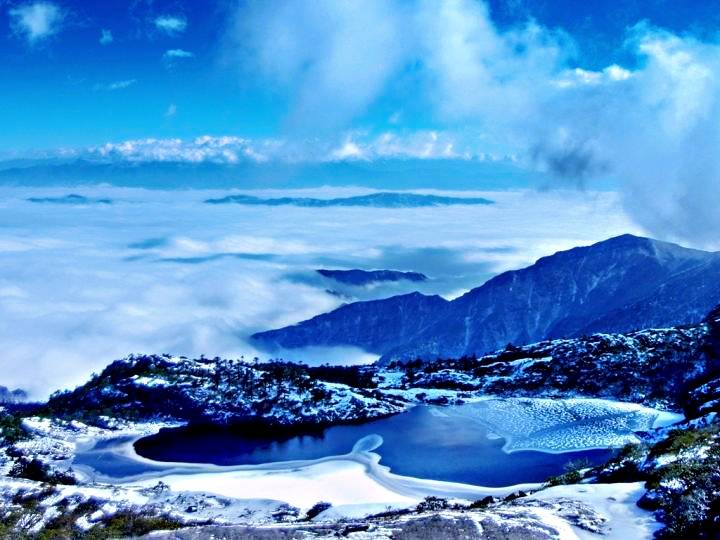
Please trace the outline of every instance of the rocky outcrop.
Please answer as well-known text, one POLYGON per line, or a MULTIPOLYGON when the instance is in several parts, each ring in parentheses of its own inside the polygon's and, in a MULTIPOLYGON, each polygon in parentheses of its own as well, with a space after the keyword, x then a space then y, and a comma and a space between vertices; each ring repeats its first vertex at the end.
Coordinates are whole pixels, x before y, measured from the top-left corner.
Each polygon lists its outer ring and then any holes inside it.
POLYGON ((62 418, 72 418, 94 423, 103 415, 128 420, 175 420, 218 424, 247 423, 276 427, 287 426, 297 427, 367 420, 403 411, 408 406, 402 399, 381 394, 371 389, 349 387, 345 384, 315 380, 305 366, 285 363, 273 363, 253 365, 238 360, 208 359, 191 359, 166 356, 130 356, 111 364, 85 384, 72 391, 55 394, 48 400, 47 411, 50 415, 62 418))

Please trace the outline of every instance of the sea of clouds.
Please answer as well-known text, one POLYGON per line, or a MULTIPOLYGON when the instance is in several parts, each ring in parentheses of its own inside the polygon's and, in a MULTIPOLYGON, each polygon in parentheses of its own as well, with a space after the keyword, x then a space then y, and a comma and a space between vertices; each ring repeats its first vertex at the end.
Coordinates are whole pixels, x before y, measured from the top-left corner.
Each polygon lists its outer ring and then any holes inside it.
MULTIPOLYGON (((672 32, 640 20, 626 29, 622 65, 587 66, 579 56, 573 36, 561 29, 544 26, 533 19, 503 29, 494 22, 487 2, 472 0, 346 1, 281 0, 277 2, 239 3, 233 13, 224 51, 229 63, 239 66, 245 80, 259 80, 290 101, 286 124, 289 132, 337 132, 380 105, 396 100, 398 116, 421 114, 457 133, 437 137, 450 155, 465 147, 492 154, 513 154, 537 169, 553 174, 560 185, 597 185, 609 176, 620 180, 625 206, 637 222, 657 236, 717 247, 720 215, 716 208, 720 194, 720 46, 716 37, 672 32)), ((339 155, 363 156, 363 147, 350 138, 339 155)))
MULTIPOLYGON (((247 338, 253 332, 290 324, 332 309, 346 301, 384 297, 415 290, 455 297, 500 271, 529 264, 542 255, 626 232, 642 232, 628 220, 615 192, 535 192, 531 191, 476 193, 496 201, 495 205, 397 209, 273 207, 205 204, 203 200, 240 191, 196 190, 158 191, 115 187, 39 188, 0 188, 0 341, 3 345, 3 375, 0 384, 28 389, 35 398, 80 383, 114 359, 133 353, 167 353, 183 355, 268 358, 268 354, 254 348, 247 338), (405 282, 361 288, 340 286, 316 276, 315 268, 410 269, 426 273, 431 279, 421 285, 405 282), (29 202, 28 198, 62 197, 74 193, 112 203, 66 204, 29 202)), ((371 361, 372 356, 353 350, 315 351, 293 357, 310 363, 371 361)), ((368 192, 354 187, 248 192, 258 196, 347 196, 368 192)))

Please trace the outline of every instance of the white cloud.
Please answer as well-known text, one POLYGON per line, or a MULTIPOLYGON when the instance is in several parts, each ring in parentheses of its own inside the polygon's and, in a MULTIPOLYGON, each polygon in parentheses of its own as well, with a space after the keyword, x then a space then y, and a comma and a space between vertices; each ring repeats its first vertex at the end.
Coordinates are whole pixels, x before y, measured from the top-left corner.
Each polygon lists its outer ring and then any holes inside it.
POLYGON ((63 22, 66 16, 66 12, 57 5, 50 2, 35 2, 20 5, 9 10, 9 14, 12 28, 15 33, 25 38, 31 46, 57 33, 61 30, 63 22))
POLYGON ((112 34, 111 30, 105 29, 101 29, 101 35, 99 39, 99 43, 102 45, 106 45, 112 43, 114 40, 113 34, 112 34))
POLYGON ((163 56, 167 59, 179 59, 192 58, 195 56, 194 53, 180 49, 172 49, 165 51, 163 56))
POLYGON ((632 76, 632 72, 615 64, 605 67, 602 71, 593 71, 580 68, 576 68, 566 71, 556 80, 556 84, 561 88, 565 88, 582 85, 599 85, 606 84, 618 81, 624 81, 628 79, 632 76))
POLYGON ((126 79, 112 82, 107 84, 96 84, 93 89, 97 91, 99 90, 114 91, 126 89, 136 84, 138 79, 126 79))
POLYGON ((175 36, 185 31, 187 27, 187 20, 182 16, 163 15, 155 18, 153 22, 157 29, 171 36, 175 36))
POLYGON ((339 160, 352 159, 366 159, 366 153, 354 142, 350 139, 347 139, 343 144, 331 153, 331 158, 339 160))
MULTIPOLYGON (((626 204, 640 224, 665 238, 712 241, 720 227, 720 214, 711 201, 720 200, 720 44, 673 34, 643 23, 629 30, 626 51, 635 57, 632 70, 615 63, 597 71, 579 65, 575 46, 569 36, 531 21, 505 30, 494 25, 485 2, 469 0, 411 0, 402 4, 388 0, 342 2, 289 0, 270 3, 240 3, 230 31, 234 39, 227 50, 252 77, 262 77, 293 100, 287 123, 313 134, 346 128, 383 99, 392 99, 401 86, 401 103, 423 109, 433 122, 478 134, 470 153, 516 153, 527 164, 552 173, 561 181, 582 185, 612 177, 623 182, 626 204), (401 85, 410 71, 417 84, 401 85)), ((369 154, 354 138, 335 147, 337 157, 364 157, 369 154)), ((466 154, 454 144, 428 143, 427 154, 466 154)))
MULTIPOLYGON (((228 136, 222 137, 202 136, 192 140, 172 139, 157 139, 153 138, 130 140, 118 143, 108 143, 104 145, 87 149, 86 154, 103 158, 140 162, 149 161, 177 161, 198 163, 202 162, 235 163, 243 160, 262 161, 266 158, 262 154, 261 144, 255 145, 248 139, 228 136)), ((171 116, 176 113, 176 108, 171 104, 165 116, 171 116)))
MULTIPOLYGON (((115 160, 142 161, 170 161, 232 163, 247 161, 262 162, 270 160, 286 162, 317 162, 386 159, 469 159, 495 161, 509 159, 508 156, 474 152, 475 140, 465 134, 429 130, 425 131, 395 132, 387 131, 376 135, 354 131, 337 137, 302 139, 253 139, 234 136, 213 136, 207 135, 190 139, 173 138, 169 139, 149 138, 107 143, 103 145, 75 151, 75 155, 115 160)), ((177 107, 171 103, 164 116, 170 117, 176 115, 177 107)))
MULTIPOLYGON (((252 208, 203 204, 205 198, 225 196, 239 191, 163 191, 100 187, 77 186, 62 188, 0 187, 0 203, 5 226, 0 237, 0 339, 3 349, 3 385, 29 389, 38 397, 56 389, 78 384, 116 358, 135 352, 238 357, 257 353, 246 337, 256 331, 290 324, 338 306, 342 300, 325 292, 326 284, 301 282, 290 275, 312 276, 314 269, 330 263, 382 268, 389 264, 400 269, 424 271, 435 278, 427 285, 442 293, 481 282, 478 272, 526 264, 555 249, 598 240, 615 233, 633 231, 614 194, 502 193, 488 195, 499 204, 468 211, 459 207, 417 209, 399 212, 395 209, 262 207, 252 208), (398 258, 399 250, 418 251, 441 248, 445 257, 472 257, 468 280, 459 283, 453 272, 446 273, 443 261, 422 256, 398 258), (113 205, 89 205, 81 208, 25 202, 26 197, 62 196, 68 193, 113 200, 113 205)), ((367 189, 342 189, 248 192, 260 196, 331 197, 367 193, 367 189)), ((366 294, 386 295, 406 291, 379 288, 366 294)))
POLYGON ((368 137, 362 134, 348 135, 339 146, 330 153, 326 160, 347 160, 356 159, 371 160, 380 158, 421 159, 454 159, 487 158, 482 154, 473 154, 468 148, 465 152, 458 151, 456 147, 460 137, 455 134, 433 131, 416 131, 405 133, 399 133, 387 131, 374 137, 368 137))
POLYGON ((305 118, 315 117, 314 125, 331 131, 363 111, 384 87, 388 78, 401 64, 406 54, 407 40, 397 38, 403 29, 402 18, 405 10, 400 3, 377 1, 372 2, 322 0, 314 2, 257 2, 244 4, 232 21, 231 48, 250 62, 261 72, 276 83, 283 84, 292 81, 299 81, 291 93, 294 104, 289 126, 302 132, 305 118))
POLYGON ((177 113, 177 106, 174 104, 170 104, 167 109, 164 115, 166 117, 171 118, 169 117, 174 117, 177 113))

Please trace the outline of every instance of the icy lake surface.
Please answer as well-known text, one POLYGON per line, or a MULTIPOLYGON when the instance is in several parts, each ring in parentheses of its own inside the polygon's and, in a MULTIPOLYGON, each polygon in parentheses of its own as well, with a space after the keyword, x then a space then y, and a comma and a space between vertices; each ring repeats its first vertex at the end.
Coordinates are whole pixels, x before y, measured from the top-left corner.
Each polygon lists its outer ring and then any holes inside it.
POLYGON ((135 443, 137 453, 152 460, 227 465, 263 464, 283 461, 308 460, 350 453, 358 442, 372 435, 382 438, 382 444, 373 450, 382 457, 380 463, 400 475, 486 486, 505 486, 519 483, 544 481, 549 476, 563 472, 565 464, 573 460, 586 460, 592 464, 602 463, 610 457, 613 448, 638 439, 633 432, 650 430, 659 418, 656 411, 638 406, 597 400, 493 399, 480 402, 448 407, 418 406, 406 413, 357 425, 334 426, 317 432, 280 438, 224 428, 185 428, 167 429, 135 443))

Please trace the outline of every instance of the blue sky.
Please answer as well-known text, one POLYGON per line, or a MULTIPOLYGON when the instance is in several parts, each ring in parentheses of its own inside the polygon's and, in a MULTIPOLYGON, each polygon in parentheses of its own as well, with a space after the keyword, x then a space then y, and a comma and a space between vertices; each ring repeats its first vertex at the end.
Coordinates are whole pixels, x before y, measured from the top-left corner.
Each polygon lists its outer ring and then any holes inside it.
MULTIPOLYGON (((279 84, 248 64, 247 52, 237 47, 248 39, 237 18, 266 16, 257 14, 259 2, 108 1, 49 0, 40 2, 11 0, 0 3, 0 118, 3 128, 0 137, 0 151, 5 153, 62 147, 81 147, 113 141, 151 137, 194 137, 206 134, 251 137, 279 137, 296 127, 289 119, 299 87, 296 82, 279 84), (48 27, 35 36, 24 27, 21 15, 43 6, 55 10, 48 27), (168 51, 176 51, 174 58, 168 57, 168 51), (173 20, 183 23, 173 28, 173 20)), ((490 18, 501 32, 533 20, 545 28, 566 32, 575 49, 567 63, 593 70, 615 63, 632 68, 638 59, 624 45, 628 28, 644 20, 677 33, 690 33, 710 40, 716 36, 720 15, 719 2, 654 0, 634 1, 491 0, 489 7, 490 18)), ((422 91, 418 65, 410 63, 394 71, 378 94, 331 129, 394 130, 444 129, 458 125, 457 118, 447 119, 431 110, 422 91)), ((284 22, 300 26, 313 24, 301 16, 284 22)), ((397 1, 395 6, 409 5, 408 14, 423 2, 397 1)), ((326 135, 311 126, 303 136, 326 135)))
MULTIPOLYGON (((245 165, 352 162, 375 163, 390 160, 436 160, 488 165, 482 174, 473 171, 458 180, 479 188, 488 171, 502 186, 507 163, 558 186, 591 189, 613 185, 623 193, 627 209, 641 226, 666 238, 716 238, 720 216, 711 202, 720 198, 720 1, 365 0, 296 0, 193 2, 152 0, 89 2, 66 0, 5 0, 0 5, 0 158, 49 157, 139 165, 150 163, 245 165)), ((22 175, 0 173, 1 177, 22 183, 22 175)), ((434 187, 449 188, 460 185, 439 180, 434 187)), ((146 178, 152 178, 157 169, 143 169, 146 178)), ((255 181, 270 176, 249 171, 255 181)))
POLYGON ((102 141, 151 136, 188 136, 208 132, 257 133, 267 128, 271 107, 258 107, 265 96, 246 96, 239 86, 236 73, 219 68, 218 43, 222 35, 225 16, 220 9, 205 3, 168 4, 136 2, 130 9, 128 1, 78 2, 52 2, 65 13, 56 33, 32 41, 12 30, 11 4, 4 3, 0 20, 3 31, 0 40, 0 76, 4 82, 0 91, 0 109, 6 127, 0 139, 0 148, 5 150, 94 144, 102 141), (157 27, 153 22, 164 16, 187 21, 185 31, 167 32, 157 27), (184 50, 195 56, 170 60, 163 56, 168 50, 184 50), (100 43, 103 29, 111 32, 112 42, 100 43), (166 115, 173 103, 179 115, 166 115))

